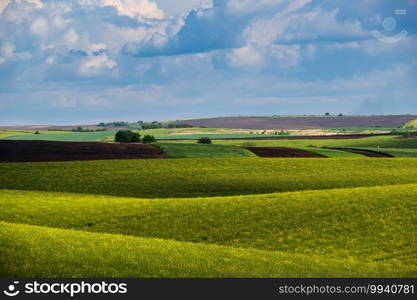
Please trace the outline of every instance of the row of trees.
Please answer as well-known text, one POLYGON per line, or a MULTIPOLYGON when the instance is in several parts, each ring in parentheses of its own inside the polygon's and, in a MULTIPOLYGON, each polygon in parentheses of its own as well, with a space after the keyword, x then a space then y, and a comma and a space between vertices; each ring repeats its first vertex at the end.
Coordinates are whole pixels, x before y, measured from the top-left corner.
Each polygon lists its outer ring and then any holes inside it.
MULTIPOLYGON (((121 130, 116 133, 115 138, 115 142, 124 143, 143 143, 147 144, 156 142, 156 140, 154 136, 150 135, 145 135, 142 139, 140 134, 136 132, 134 132, 130 130, 121 130)), ((210 138, 206 137, 201 137, 197 142, 197 143, 202 144, 212 144, 212 142, 210 138)))
POLYGON ((196 126, 194 126, 189 124, 181 123, 163 123, 156 121, 150 122, 138 121, 135 123, 130 123, 122 121, 118 122, 100 123, 96 126, 101 127, 125 127, 131 129, 136 129, 145 130, 149 129, 170 128, 191 128, 196 126))
POLYGON ((128 130, 121 130, 116 133, 115 138, 115 142, 124 143, 142 143, 140 142, 147 144, 151 143, 156 142, 156 140, 154 136, 150 135, 145 135, 142 139, 140 134, 139 133, 128 130))

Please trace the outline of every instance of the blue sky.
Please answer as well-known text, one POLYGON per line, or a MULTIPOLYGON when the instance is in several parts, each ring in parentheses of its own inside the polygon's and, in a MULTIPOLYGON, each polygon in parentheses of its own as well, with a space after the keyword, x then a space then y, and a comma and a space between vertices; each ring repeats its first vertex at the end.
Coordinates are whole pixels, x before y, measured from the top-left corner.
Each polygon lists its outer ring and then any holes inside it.
POLYGON ((319 114, 327 112, 350 114, 390 114, 417 113, 417 0, 370 0, 358 1, 334 0, 83 0, 0 0, 0 125, 35 124, 85 124, 106 121, 169 120, 198 117, 234 115, 319 114))

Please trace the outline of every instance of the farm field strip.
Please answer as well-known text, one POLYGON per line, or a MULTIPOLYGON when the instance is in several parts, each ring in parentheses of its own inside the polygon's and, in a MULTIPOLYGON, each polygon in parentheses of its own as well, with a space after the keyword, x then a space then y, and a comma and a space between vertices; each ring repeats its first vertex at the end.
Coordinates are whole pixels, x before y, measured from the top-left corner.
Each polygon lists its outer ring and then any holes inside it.
POLYGON ((59 193, 2 190, 0 198, 0 221, 69 229, 155 238, 246 248, 323 256, 342 259, 353 257, 367 262, 377 261, 388 262, 393 260, 403 264, 412 263, 417 266, 417 255, 409 255, 417 252, 417 245, 411 241, 417 238, 417 219, 416 215, 417 203, 417 184, 376 187, 312 191, 228 197, 175 199, 141 199, 59 193), (404 253, 408 254, 408 258, 402 257, 404 253))
POLYGON ((169 158, 207 158, 211 157, 216 158, 223 158, 246 157, 257 157, 252 152, 240 147, 235 146, 215 145, 191 144, 162 143, 154 144, 159 147, 165 155, 169 158))
POLYGON ((247 158, 190 158, 188 159, 84 161, 36 163, 0 163, 0 189, 36 190, 95 194, 149 198, 224 196, 324 189, 329 189, 417 183, 417 160, 410 158, 342 158, 335 159, 309 158, 270 158, 259 159, 247 158))
POLYGON ((157 199, 145 199, 90 195, 12 190, 0 190, 0 254, 1 276, 47 277, 271 277, 400 277, 415 276, 417 272, 416 240, 417 236, 416 210, 417 206, 417 184, 283 193, 229 197, 157 199))
POLYGON ((87 132, 66 132, 62 131, 60 132, 56 132, 52 133, 46 132, 41 132, 41 134, 31 134, 11 136, 6 137, 5 139, 10 140, 38 140, 59 141, 87 142, 101 141, 106 139, 106 138, 110 137, 114 138, 116 131, 109 131, 87 132))
POLYGON ((198 277, 220 277, 233 278, 256 277, 366 277, 406 277, 415 274, 411 266, 396 266, 377 263, 366 263, 354 260, 341 260, 252 249, 246 249, 154 239, 147 239, 128 236, 77 231, 0 222, 0 266, 0 277, 35 277, 60 278, 113 277, 117 278, 140 277, 198 277))
MULTIPOLYGON (((407 139, 395 136, 380 136, 376 137, 370 137, 358 139, 337 139, 329 140, 331 139, 307 140, 262 140, 250 141, 259 147, 311 147, 350 148, 355 148, 359 147, 366 148, 368 147, 373 148, 381 147, 379 148, 406 148, 417 149, 417 138, 411 138, 407 139)), ((215 140, 214 144, 235 145, 244 145, 245 142, 234 140, 215 140)))

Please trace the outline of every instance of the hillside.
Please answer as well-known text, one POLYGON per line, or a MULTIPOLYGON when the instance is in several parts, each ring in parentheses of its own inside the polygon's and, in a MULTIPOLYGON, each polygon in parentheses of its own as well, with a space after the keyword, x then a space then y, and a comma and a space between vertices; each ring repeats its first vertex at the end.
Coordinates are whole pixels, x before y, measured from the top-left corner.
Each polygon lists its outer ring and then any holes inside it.
POLYGON ((417 119, 417 115, 386 115, 382 116, 340 116, 313 117, 309 116, 291 117, 224 117, 201 119, 181 120, 180 123, 185 123, 196 126, 203 126, 209 128, 233 128, 256 129, 309 129, 332 128, 370 127, 375 127, 394 128, 399 127, 412 120, 417 119))
POLYGON ((308 158, 274 158, 257 159, 249 158, 208 158, 121 160, 32 163, 0 163, 0 189, 35 190, 82 193, 149 198, 194 197, 242 195, 303 190, 343 188, 398 184, 417 183, 417 160, 404 158, 369 158, 365 159, 351 158, 338 159, 308 158))
POLYGON ((79 194, 2 190, 0 194, 0 263, 3 267, 0 274, 6 276, 89 277, 150 277, 231 277, 333 277, 355 277, 370 276, 379 277, 416 276, 416 247, 413 241, 416 237, 415 198, 417 185, 403 185, 269 194, 232 197, 159 199, 141 199, 79 194))

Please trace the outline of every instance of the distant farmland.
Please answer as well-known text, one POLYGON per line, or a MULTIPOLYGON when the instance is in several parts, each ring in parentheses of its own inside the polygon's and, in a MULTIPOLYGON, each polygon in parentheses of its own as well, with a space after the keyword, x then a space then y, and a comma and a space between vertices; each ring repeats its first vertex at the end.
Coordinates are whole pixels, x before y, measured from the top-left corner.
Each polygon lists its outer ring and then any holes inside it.
POLYGON ((210 128, 233 128, 256 129, 309 129, 332 128, 367 127, 373 127, 394 128, 403 126, 406 123, 412 120, 417 119, 417 115, 388 115, 384 116, 334 116, 312 117, 308 116, 292 117, 225 117, 189 120, 178 121, 180 122, 189 124, 195 126, 202 126, 210 128))

